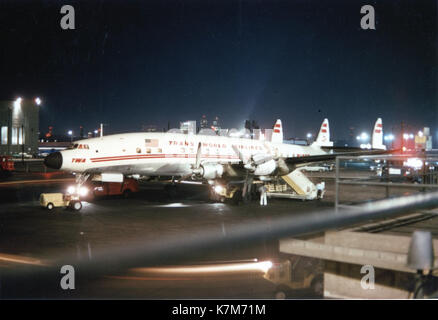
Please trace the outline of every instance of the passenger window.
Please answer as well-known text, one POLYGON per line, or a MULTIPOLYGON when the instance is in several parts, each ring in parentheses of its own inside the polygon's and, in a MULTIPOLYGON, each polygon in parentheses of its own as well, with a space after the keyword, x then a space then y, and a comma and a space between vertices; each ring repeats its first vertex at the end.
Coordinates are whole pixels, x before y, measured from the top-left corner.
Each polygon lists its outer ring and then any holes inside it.
POLYGON ((151 152, 151 148, 147 148, 146 151, 146 153, 150 154, 151 152))
POLYGON ((162 153, 162 148, 158 148, 157 152, 160 153, 162 153))
POLYGON ((141 148, 137 147, 136 150, 137 153, 141 153, 141 148))

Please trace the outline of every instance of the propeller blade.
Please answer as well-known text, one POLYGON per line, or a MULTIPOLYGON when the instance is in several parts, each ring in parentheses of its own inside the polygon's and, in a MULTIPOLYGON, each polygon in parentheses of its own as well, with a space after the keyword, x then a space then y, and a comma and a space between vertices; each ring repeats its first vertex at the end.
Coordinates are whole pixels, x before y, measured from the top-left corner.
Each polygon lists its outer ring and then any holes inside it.
POLYGON ((247 164, 248 163, 248 159, 246 159, 239 149, 238 149, 236 145, 232 145, 232 147, 234 151, 239 158, 243 163, 243 164, 247 164))
POLYGON ((200 167, 201 161, 202 150, 201 149, 201 142, 199 142, 197 150, 195 165, 195 169, 198 169, 200 167))

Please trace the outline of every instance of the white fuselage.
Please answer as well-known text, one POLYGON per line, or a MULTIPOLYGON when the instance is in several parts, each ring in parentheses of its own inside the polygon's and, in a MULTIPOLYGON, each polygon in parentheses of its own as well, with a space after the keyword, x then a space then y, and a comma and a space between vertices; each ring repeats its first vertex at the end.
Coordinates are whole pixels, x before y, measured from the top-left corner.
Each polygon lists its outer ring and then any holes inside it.
POLYGON ((74 142, 75 148, 62 151, 62 165, 60 169, 79 173, 83 172, 98 173, 105 172, 154 176, 158 175, 167 176, 177 176, 190 174, 195 161, 199 143, 201 143, 201 163, 215 163, 220 164, 239 163, 240 159, 233 149, 235 145, 246 158, 258 154, 272 155, 276 157, 297 157, 326 154, 320 147, 315 145, 303 146, 279 143, 273 143, 264 141, 220 136, 192 135, 173 133, 126 133, 82 140, 74 142))

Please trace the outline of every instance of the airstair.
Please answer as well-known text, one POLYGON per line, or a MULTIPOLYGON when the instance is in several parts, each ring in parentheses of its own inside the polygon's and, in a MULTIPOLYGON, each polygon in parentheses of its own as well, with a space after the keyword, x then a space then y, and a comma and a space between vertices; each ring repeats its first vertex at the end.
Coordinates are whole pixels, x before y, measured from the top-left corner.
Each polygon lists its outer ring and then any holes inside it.
POLYGON ((286 175, 267 184, 267 193, 268 197, 277 198, 285 198, 305 200, 313 200, 318 199, 323 197, 325 191, 324 188, 324 182, 316 185, 303 173, 301 168, 299 168, 286 175))

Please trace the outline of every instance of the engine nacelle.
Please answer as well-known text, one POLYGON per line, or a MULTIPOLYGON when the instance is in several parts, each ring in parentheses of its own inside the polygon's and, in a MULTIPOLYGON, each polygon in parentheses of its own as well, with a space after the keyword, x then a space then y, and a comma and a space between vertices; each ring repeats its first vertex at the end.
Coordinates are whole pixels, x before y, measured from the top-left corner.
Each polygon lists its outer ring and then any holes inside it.
POLYGON ((254 172, 254 175, 259 175, 263 176, 272 174, 276 169, 277 167, 276 161, 272 159, 256 166, 256 168, 254 172))
POLYGON ((218 164, 210 164, 206 163, 206 164, 201 165, 201 176, 206 179, 215 179, 221 177, 224 171, 224 169, 222 165, 218 164))

